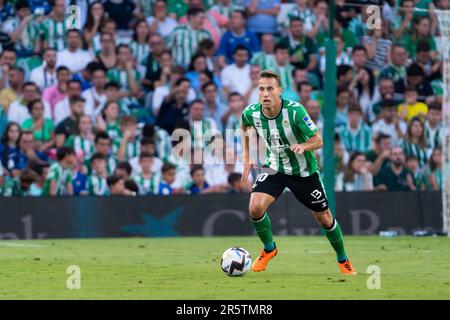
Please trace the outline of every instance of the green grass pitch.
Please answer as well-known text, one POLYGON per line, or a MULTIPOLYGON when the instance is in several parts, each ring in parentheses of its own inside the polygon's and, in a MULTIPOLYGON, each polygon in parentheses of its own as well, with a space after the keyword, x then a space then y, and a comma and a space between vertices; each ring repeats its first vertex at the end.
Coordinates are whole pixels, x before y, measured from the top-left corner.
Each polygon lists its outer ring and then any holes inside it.
POLYGON ((220 257, 224 250, 233 246, 240 246, 249 250, 254 259, 259 252, 260 245, 257 237, 173 238, 134 238, 89 240, 62 240, 0 241, 0 299, 7 299, 450 299, 450 237, 418 238, 408 237, 388 238, 348 236, 344 238, 348 254, 358 272, 356 276, 340 276, 331 247, 325 237, 276 237, 279 253, 263 273, 251 273, 241 278, 230 278, 220 270, 220 257), (81 270, 81 289, 69 290, 66 286, 67 277, 66 271, 69 265, 78 265, 81 270), (367 286, 367 267, 375 264, 381 269, 381 288, 369 290, 367 286))

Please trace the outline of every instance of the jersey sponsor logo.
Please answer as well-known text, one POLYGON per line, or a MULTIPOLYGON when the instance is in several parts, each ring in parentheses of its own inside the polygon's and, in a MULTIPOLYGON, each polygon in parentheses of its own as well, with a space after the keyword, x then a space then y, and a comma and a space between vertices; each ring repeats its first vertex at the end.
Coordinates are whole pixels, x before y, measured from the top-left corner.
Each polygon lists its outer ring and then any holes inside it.
POLYGON ((314 130, 316 127, 314 123, 311 118, 310 119, 309 115, 308 115, 303 118, 303 119, 305 123, 309 128, 309 129, 314 130))
POLYGON ((322 192, 316 189, 317 190, 314 190, 311 194, 312 197, 316 199, 318 199, 322 197, 322 192))

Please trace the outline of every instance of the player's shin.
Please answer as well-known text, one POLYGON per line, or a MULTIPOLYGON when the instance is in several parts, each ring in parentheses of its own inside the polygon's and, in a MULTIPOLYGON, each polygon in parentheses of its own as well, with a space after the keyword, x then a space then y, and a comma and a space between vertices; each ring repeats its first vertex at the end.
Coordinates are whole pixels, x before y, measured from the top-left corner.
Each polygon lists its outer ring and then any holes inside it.
POLYGON ((255 220, 252 217, 251 220, 255 228, 257 234, 261 241, 263 242, 264 246, 264 250, 268 252, 272 251, 275 247, 275 243, 273 242, 272 231, 271 222, 268 214, 266 213, 265 212, 262 218, 255 220))
POLYGON ((323 227, 326 236, 336 253, 337 258, 338 262, 343 262, 347 260, 347 257, 344 246, 342 234, 340 226, 336 219, 333 216, 333 221, 332 225, 328 228, 323 227))

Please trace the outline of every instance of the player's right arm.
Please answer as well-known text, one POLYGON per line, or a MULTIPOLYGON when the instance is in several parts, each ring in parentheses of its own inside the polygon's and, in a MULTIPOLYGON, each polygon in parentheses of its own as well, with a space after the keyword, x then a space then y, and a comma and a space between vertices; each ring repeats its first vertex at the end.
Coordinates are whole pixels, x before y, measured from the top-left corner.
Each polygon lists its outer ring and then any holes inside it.
POLYGON ((241 179, 241 181, 246 182, 247 182, 249 174, 251 170, 254 166, 254 163, 251 161, 250 154, 249 131, 250 133, 251 127, 249 126, 245 126, 242 122, 241 124, 242 137, 243 145, 243 171, 241 179))

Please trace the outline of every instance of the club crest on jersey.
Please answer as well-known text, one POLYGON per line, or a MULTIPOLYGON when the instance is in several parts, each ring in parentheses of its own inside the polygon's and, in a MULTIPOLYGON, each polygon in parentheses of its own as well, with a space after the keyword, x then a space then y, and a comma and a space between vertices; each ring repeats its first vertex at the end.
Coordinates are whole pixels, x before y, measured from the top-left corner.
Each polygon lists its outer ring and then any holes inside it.
POLYGON ((314 130, 316 127, 314 123, 311 118, 310 119, 309 115, 308 115, 303 118, 303 119, 305 123, 309 128, 309 129, 314 130))
POLYGON ((283 119, 283 126, 285 127, 289 127, 289 122, 286 118, 284 121, 283 119))

